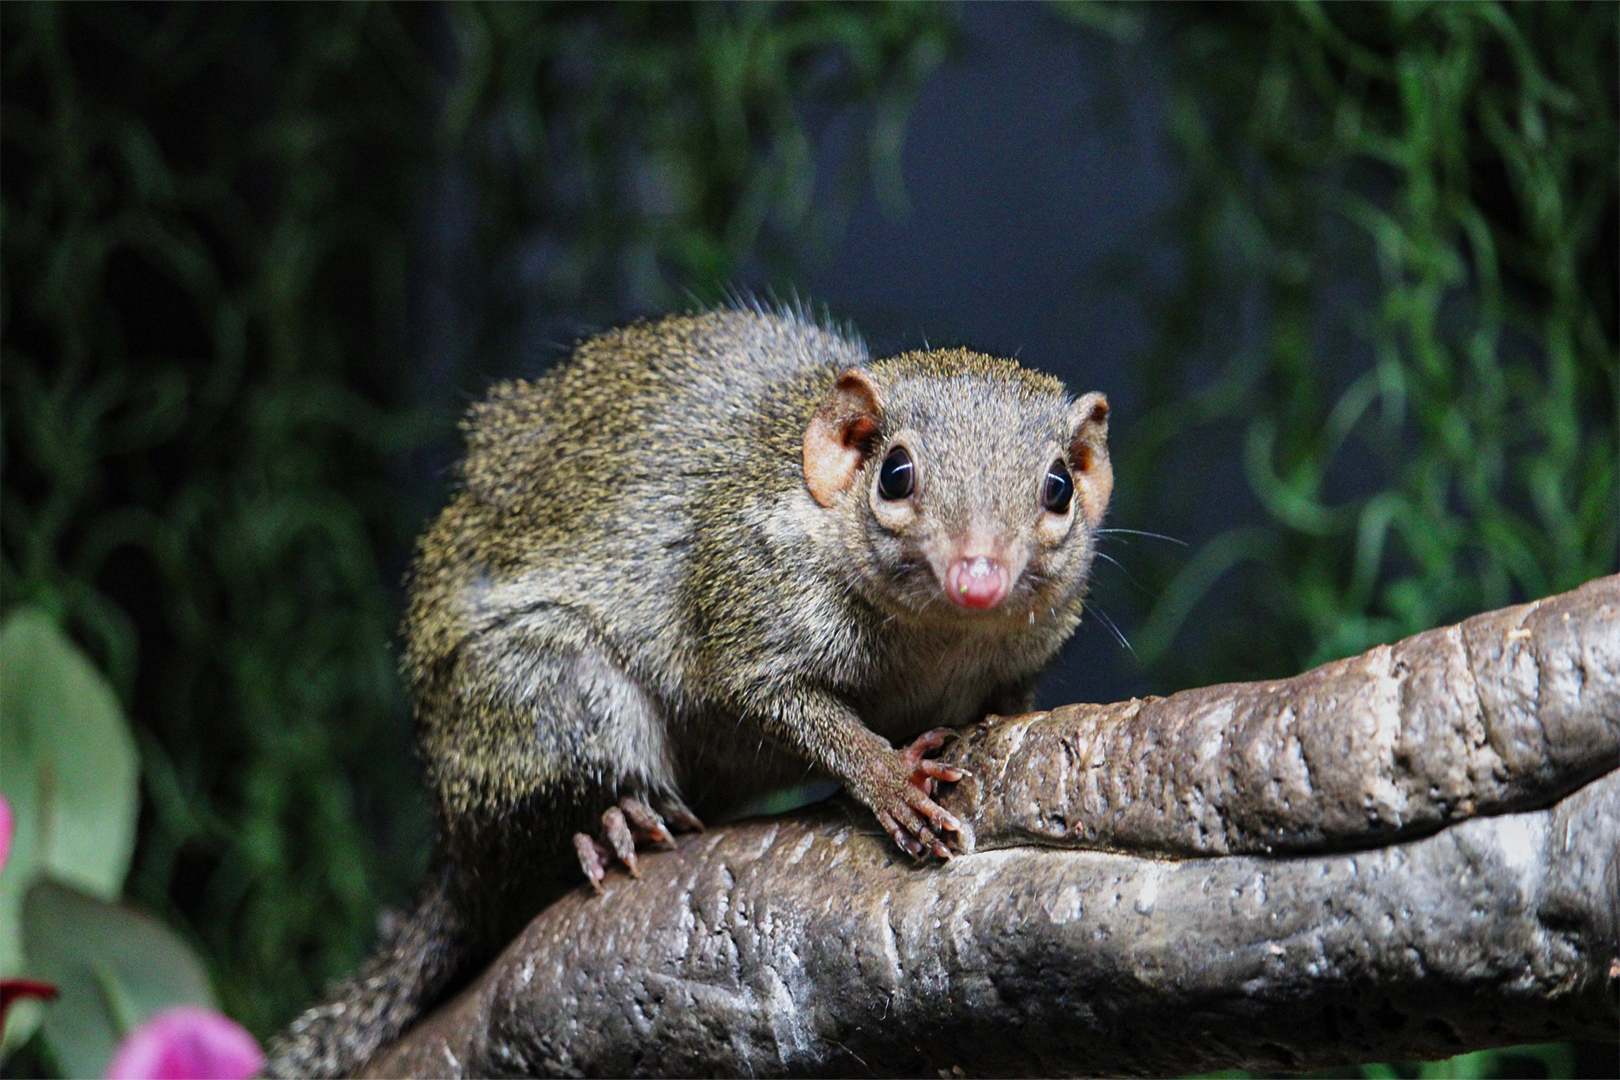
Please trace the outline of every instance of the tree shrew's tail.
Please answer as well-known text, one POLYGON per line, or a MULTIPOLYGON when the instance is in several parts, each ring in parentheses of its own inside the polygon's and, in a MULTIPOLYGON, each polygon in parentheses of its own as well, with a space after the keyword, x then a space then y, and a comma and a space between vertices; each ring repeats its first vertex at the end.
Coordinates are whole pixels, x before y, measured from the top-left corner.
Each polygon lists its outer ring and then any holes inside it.
POLYGON ((445 994, 467 955, 467 921, 452 901, 449 869, 440 863, 432 869, 414 910, 386 937, 370 960, 354 975, 335 985, 322 1002, 310 1008, 272 1041, 262 1076, 275 1077, 347 1077, 363 1066, 380 1047, 392 1042, 445 994))

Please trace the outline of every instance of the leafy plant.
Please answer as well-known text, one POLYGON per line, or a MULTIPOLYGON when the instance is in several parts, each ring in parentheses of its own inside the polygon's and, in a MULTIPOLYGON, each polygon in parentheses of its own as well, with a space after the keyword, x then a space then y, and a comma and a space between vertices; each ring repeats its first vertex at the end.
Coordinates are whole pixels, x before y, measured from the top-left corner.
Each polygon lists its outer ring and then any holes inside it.
POLYGON ((59 988, 59 998, 44 1008, 43 1036, 64 1076, 102 1076, 120 1041, 146 1020, 179 1003, 212 1008, 216 1005, 206 972, 192 950, 154 917, 127 906, 108 902, 44 876, 29 886, 23 909, 23 929, 30 972, 42 975, 59 988))
MULTIPOLYGON (((44 971, 25 965, 25 939, 23 911, 30 887, 41 881, 55 880, 90 900, 110 901, 119 897, 132 855, 137 811, 137 761, 133 743, 112 689, 42 611, 20 608, 0 624, 0 789, 12 808, 15 832, 0 877, 0 977, 47 977, 44 971)), ((23 1001, 7 1020, 2 1046, 10 1047, 25 1038, 39 1022, 38 1006, 23 1001)))
POLYGON ((0 867, 0 977, 42 979, 58 993, 46 1007, 23 1001, 6 1017, 4 1046, 14 1048, 40 1023, 45 1045, 63 1073, 73 1076, 102 1075, 119 1041, 143 1021, 176 1004, 213 1006, 213 996, 204 967, 189 946, 151 916, 117 902, 131 861, 136 818, 138 761, 125 719, 109 685, 42 610, 19 607, 0 625, 0 788, 14 812, 15 834, 0 867))

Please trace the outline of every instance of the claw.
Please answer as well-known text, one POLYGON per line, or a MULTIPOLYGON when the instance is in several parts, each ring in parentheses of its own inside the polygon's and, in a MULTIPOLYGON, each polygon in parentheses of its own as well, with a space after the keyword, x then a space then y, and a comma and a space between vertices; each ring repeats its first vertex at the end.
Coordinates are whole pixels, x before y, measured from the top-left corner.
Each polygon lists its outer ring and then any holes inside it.
POLYGON ((632 877, 640 877, 638 851, 653 845, 673 849, 676 845, 671 826, 682 831, 703 829, 702 823, 673 793, 646 797, 626 795, 602 814, 600 838, 584 833, 574 834, 574 848, 584 875, 599 893, 609 869, 616 863, 621 864, 632 877))
POLYGON ((915 859, 921 859, 923 852, 922 847, 918 840, 890 817, 885 814, 880 822, 900 848, 915 859))
POLYGON ((602 815, 602 823, 605 835, 615 855, 626 867, 632 877, 639 877, 639 868, 637 864, 635 841, 624 813, 619 807, 612 807, 602 815))
POLYGON ((654 797, 654 804, 664 820, 670 824, 675 830, 685 832, 703 831, 705 827, 702 821, 674 794, 665 794, 654 797))
POLYGON ((576 833, 574 837, 574 848, 583 872, 595 891, 601 893, 608 863, 608 854, 601 844, 585 833, 576 833))
POLYGON ((928 814, 929 820, 941 829, 946 831, 960 833, 961 829, 960 821, 947 811, 935 805, 928 814))
POLYGON ((646 801, 633 797, 626 797, 618 804, 624 818, 628 821, 631 833, 637 842, 656 843, 667 848, 675 847, 674 839, 661 816, 646 801))
POLYGON ((923 774, 929 778, 949 782, 956 782, 970 775, 966 770, 940 762, 929 759, 924 759, 919 761, 913 766, 914 772, 923 774))

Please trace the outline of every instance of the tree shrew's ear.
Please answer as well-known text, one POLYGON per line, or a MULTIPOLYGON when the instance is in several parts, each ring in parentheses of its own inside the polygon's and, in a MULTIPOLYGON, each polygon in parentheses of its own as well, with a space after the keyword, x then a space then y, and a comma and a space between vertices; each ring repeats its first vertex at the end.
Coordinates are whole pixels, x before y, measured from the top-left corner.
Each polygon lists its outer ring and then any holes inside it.
POLYGON ((839 495, 847 490, 871 449, 870 445, 881 429, 882 410, 878 392, 868 373, 858 368, 850 368, 841 373, 806 429, 803 447, 803 464, 806 482, 812 495, 821 506, 830 507, 839 495))
POLYGON ((1069 455, 1084 518, 1089 526, 1095 528, 1100 522, 1106 510, 1112 491, 1113 479, 1107 444, 1108 418, 1110 409, 1105 396, 1099 392, 1091 392, 1082 396, 1071 405, 1068 413, 1070 436, 1069 455))

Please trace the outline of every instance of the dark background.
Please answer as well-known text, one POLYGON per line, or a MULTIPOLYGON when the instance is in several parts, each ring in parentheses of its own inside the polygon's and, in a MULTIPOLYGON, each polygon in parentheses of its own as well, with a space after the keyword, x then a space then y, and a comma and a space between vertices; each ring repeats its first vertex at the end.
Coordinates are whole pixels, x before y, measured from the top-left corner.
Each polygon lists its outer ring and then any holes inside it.
MULTIPOLYGON (((2 603, 48 609, 112 681, 135 727, 144 782, 139 844, 126 891, 201 948, 227 1009, 262 1037, 365 953, 380 906, 404 903, 428 846, 395 662, 401 579, 415 534, 445 497, 458 414, 496 378, 540 371, 581 335, 628 319, 722 301, 729 291, 807 300, 858 326, 876 351, 954 342, 1011 354, 1111 397, 1117 489, 1110 525, 1173 537, 1111 536, 1097 573, 1095 610, 1041 688, 1045 703, 1165 692, 1210 681, 1283 675, 1491 607, 1549 594, 1617 569, 1616 14, 1615 5, 536 5, 7 5, 0 6, 4 508, 0 529, 2 603)), ((1484 1055, 1470 1075, 1545 1067, 1543 1060, 1484 1055)), ((1614 1058, 1585 1050, 1562 1067, 1606 1069, 1614 1058)))

